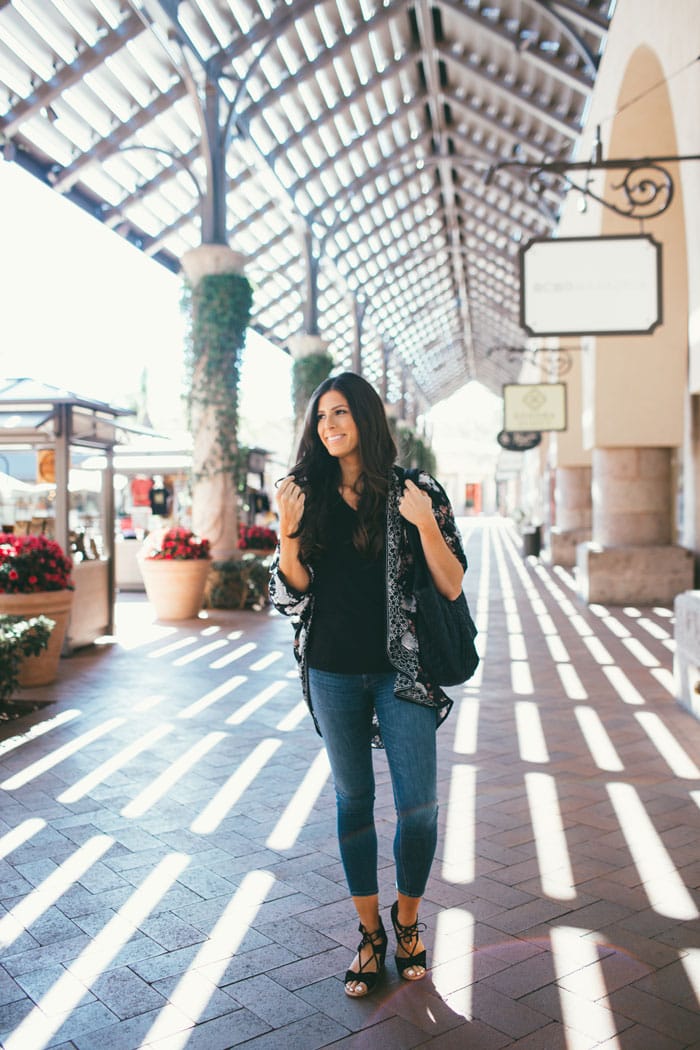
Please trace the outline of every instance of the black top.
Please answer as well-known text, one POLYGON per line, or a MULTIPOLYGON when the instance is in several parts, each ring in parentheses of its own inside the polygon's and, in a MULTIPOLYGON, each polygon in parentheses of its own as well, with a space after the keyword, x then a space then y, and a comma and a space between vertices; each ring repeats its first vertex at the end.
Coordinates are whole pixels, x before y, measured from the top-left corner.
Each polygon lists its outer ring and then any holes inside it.
POLYGON ((152 513, 158 516, 167 516, 169 499, 172 494, 170 488, 165 487, 152 487, 149 493, 149 500, 152 513))
POLYGON ((329 514, 329 528, 332 539, 330 546, 314 565, 314 615, 308 650, 308 667, 335 673, 354 674, 390 672, 394 669, 388 661, 386 647, 386 580, 384 552, 375 558, 365 556, 353 547, 352 538, 357 514, 339 495, 329 514))

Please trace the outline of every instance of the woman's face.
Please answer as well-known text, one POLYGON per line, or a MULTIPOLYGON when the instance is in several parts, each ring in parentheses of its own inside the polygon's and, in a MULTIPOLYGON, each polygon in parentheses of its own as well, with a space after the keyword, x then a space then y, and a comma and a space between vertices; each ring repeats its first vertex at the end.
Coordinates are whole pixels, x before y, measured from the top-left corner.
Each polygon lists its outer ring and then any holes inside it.
POLYGON ((320 397, 317 408, 317 431, 319 438, 330 455, 338 459, 358 453, 359 448, 359 431, 352 416, 346 397, 338 390, 330 390, 320 397))

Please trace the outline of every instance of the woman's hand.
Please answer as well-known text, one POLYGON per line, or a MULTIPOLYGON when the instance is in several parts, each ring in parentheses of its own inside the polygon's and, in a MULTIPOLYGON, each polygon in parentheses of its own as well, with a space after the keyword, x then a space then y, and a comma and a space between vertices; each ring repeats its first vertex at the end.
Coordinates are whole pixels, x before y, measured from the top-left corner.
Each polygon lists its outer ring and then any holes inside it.
POLYGON ((419 529, 424 528, 434 522, 434 517, 432 507, 432 501, 428 493, 421 489, 413 481, 406 479, 405 488, 398 505, 400 514, 419 529))
POLYGON ((279 569, 286 583, 301 592, 306 592, 310 585, 311 579, 308 571, 301 561, 301 542, 299 536, 294 535, 299 528, 304 510, 305 496, 301 488, 297 485, 293 476, 289 475, 282 480, 276 494, 276 499, 279 516, 279 526, 280 548, 279 569))
POLYGON ((404 492, 399 501, 399 511, 404 518, 417 527, 427 566, 437 590, 449 600, 455 600, 461 592, 464 570, 458 559, 452 552, 445 541, 433 512, 431 496, 411 481, 406 479, 404 492))
POLYGON ((281 536, 289 537, 297 531, 303 515, 305 496, 301 488, 297 485, 293 476, 289 475, 282 480, 277 491, 276 498, 279 516, 279 530, 281 536))

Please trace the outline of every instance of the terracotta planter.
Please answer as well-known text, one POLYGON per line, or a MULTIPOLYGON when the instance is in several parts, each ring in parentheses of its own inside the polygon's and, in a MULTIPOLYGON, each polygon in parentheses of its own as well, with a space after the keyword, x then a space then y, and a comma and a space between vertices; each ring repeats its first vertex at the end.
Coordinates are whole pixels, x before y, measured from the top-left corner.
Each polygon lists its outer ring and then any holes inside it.
POLYGON ((174 560, 139 558, 138 562, 144 582, 147 598, 152 605, 158 619, 165 620, 182 620, 196 618, 202 606, 208 574, 212 563, 210 559, 174 560))
POLYGON ((51 633, 47 648, 37 655, 24 658, 20 667, 19 682, 20 688, 50 684, 56 679, 63 645, 70 617, 74 594, 72 590, 62 590, 14 594, 0 593, 0 613, 28 618, 44 615, 55 621, 55 625, 51 633))

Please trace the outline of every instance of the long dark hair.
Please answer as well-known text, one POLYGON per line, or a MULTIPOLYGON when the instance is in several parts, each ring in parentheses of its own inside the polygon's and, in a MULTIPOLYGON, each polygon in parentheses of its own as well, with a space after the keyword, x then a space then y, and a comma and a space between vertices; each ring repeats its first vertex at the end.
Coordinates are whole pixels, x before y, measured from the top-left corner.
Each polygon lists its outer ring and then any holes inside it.
POLYGON ((356 485, 359 496, 357 524, 353 539, 356 549, 371 557, 379 556, 384 544, 384 523, 390 471, 397 457, 397 449, 388 425, 383 402, 372 386, 360 376, 351 372, 345 372, 323 381, 311 395, 297 452, 297 462, 290 471, 305 492, 305 509, 298 534, 301 538, 301 557, 308 563, 329 546, 328 523, 330 508, 337 495, 341 477, 340 463, 329 454, 318 436, 318 403, 327 391, 338 390, 346 399, 359 434, 359 453, 362 465, 362 471, 356 485))

